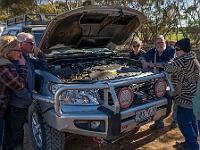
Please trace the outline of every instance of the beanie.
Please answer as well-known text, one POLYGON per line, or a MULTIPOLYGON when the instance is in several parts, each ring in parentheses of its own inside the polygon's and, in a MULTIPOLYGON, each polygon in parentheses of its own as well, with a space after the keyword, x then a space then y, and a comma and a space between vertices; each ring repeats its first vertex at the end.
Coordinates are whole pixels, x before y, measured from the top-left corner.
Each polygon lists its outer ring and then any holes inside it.
POLYGON ((190 52, 191 51, 190 40, 191 39, 185 38, 183 39, 182 39, 176 42, 175 45, 177 47, 178 47, 186 53, 190 52))

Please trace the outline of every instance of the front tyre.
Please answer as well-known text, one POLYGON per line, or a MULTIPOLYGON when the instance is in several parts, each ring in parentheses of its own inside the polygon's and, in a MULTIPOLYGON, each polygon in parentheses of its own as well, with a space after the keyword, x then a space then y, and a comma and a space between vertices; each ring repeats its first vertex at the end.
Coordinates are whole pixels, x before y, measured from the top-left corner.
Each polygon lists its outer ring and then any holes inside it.
POLYGON ((65 134, 62 132, 60 132, 57 130, 48 125, 44 119, 41 113, 41 111, 38 103, 34 100, 32 104, 29 108, 28 117, 29 127, 30 135, 32 143, 34 150, 64 150, 65 142, 65 134))

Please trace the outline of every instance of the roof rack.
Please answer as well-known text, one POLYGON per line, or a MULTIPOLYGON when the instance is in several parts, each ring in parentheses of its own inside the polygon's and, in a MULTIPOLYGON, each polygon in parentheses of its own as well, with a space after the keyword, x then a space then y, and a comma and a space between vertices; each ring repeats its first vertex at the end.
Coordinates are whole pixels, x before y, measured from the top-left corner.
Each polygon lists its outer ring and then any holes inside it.
POLYGON ((18 24, 24 24, 25 26, 28 25, 44 25, 48 24, 49 21, 57 15, 55 14, 22 14, 24 15, 17 16, 17 17, 6 20, 6 25, 9 26, 15 25, 18 24))

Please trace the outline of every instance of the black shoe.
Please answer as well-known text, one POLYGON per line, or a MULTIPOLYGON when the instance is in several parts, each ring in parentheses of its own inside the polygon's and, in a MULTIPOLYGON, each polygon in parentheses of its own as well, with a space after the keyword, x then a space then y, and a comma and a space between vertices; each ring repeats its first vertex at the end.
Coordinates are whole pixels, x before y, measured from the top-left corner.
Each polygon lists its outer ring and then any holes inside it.
POLYGON ((186 142, 176 142, 176 146, 178 150, 188 150, 188 146, 187 146, 186 142))
POLYGON ((155 124, 150 125, 150 127, 149 128, 153 130, 156 130, 160 128, 164 128, 164 125, 160 125, 153 123, 155 124))
POLYGON ((170 124, 170 128, 176 128, 178 125, 176 121, 174 121, 170 124))

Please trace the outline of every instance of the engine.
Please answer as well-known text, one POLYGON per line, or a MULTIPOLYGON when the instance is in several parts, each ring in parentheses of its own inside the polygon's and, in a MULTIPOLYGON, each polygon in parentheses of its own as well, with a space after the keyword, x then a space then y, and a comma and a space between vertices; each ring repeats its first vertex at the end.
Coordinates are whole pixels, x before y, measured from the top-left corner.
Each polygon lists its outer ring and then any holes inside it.
POLYGON ((53 62, 53 64, 49 65, 49 72, 58 77, 67 81, 81 81, 79 80, 86 81, 101 81, 108 80, 130 76, 134 76, 140 74, 141 70, 139 66, 140 65, 137 61, 126 58, 120 58, 122 57, 118 58, 113 58, 97 59, 99 58, 94 59, 90 59, 84 60, 85 59, 79 60, 80 59, 73 60, 69 60, 69 59, 65 60, 61 60, 53 62))

